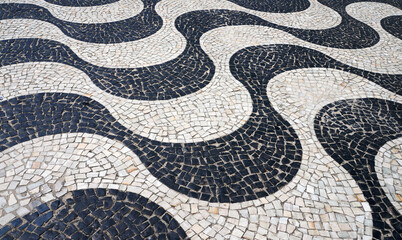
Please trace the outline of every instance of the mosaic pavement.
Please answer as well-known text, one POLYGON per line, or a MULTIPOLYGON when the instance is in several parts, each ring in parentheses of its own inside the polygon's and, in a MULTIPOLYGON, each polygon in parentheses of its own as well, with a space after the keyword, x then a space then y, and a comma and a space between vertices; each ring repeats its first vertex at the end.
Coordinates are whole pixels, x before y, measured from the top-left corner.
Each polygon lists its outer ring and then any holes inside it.
POLYGON ((398 239, 402 238, 402 2, 397 0, 48 0, 0 0, 0 239, 398 239))

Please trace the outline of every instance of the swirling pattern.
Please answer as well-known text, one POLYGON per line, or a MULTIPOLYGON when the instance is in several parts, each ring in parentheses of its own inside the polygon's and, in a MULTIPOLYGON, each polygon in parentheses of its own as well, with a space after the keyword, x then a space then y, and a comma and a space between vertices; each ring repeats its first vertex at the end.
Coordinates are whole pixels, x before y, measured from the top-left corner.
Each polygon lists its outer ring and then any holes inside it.
POLYGON ((399 54, 401 2, 397 0, 380 0, 370 3, 366 0, 268 1, 218 0, 195 2, 146 0, 142 3, 110 0, 82 1, 71 0, 17 1, 3 0, 0 6, 0 23, 3 27, 0 36, 0 93, 0 238, 62 239, 66 238, 145 239, 223 239, 228 236, 232 239, 313 239, 317 238, 348 239, 399 239, 402 234, 402 222, 398 206, 399 197, 397 176, 387 168, 401 154, 384 150, 385 146, 401 138, 402 109, 401 105, 402 81, 399 54), (313 21, 325 22, 314 27, 313 21))
POLYGON ((133 151, 147 167, 154 176, 169 187, 192 197, 212 202, 240 202, 268 195, 277 191, 294 177, 300 165, 301 155, 301 146, 293 131, 285 121, 269 107, 269 103, 262 93, 258 94, 258 88, 254 97, 255 101, 260 101, 262 105, 256 105, 252 115, 242 128, 227 136, 213 140, 198 143, 186 144, 160 143, 133 134, 118 123, 103 106, 91 99, 73 94, 49 93, 23 96, 1 102, 1 110, 0 115, 2 126, 0 146, 0 152, 17 144, 37 137, 62 133, 80 132, 97 134, 121 141, 133 151))
MULTIPOLYGON (((395 137, 401 136, 401 127, 397 124, 402 122, 401 115, 401 105, 396 103, 383 101, 367 100, 352 100, 331 104, 323 108, 316 118, 315 129, 318 138, 328 153, 351 174, 362 189, 373 210, 373 219, 379 219, 373 223, 376 229, 373 233, 376 238, 389 235, 397 236, 400 232, 400 216, 389 201, 384 199, 385 195, 378 183, 374 170, 374 158, 379 148, 388 141, 395 137), (388 212, 394 216, 382 217, 384 212, 388 212), (386 224, 391 221, 392 228, 386 224), (368 165, 370 169, 364 170, 368 165), (368 172, 374 172, 374 176, 368 172), (358 158, 359 162, 355 163, 358 158)), ((312 50, 294 46, 284 45, 250 47, 240 51, 232 57, 232 73, 239 79, 247 79, 247 76, 252 76, 256 80, 266 79, 266 81, 283 72, 293 69, 310 67, 331 67, 332 61, 328 59, 320 59, 320 54, 312 50), (244 64, 250 69, 245 71, 244 64), (315 59, 314 63, 308 59, 315 59)), ((368 76, 361 71, 356 71, 356 69, 340 68, 344 71, 349 71, 362 76, 368 76)), ((393 89, 399 91, 402 89, 400 83, 393 89)), ((398 82, 400 76, 394 80, 398 82)))
POLYGON ((98 188, 98 189, 77 190, 63 196, 63 198, 38 206, 37 210, 21 218, 14 219, 11 223, 0 229, 0 238, 5 239, 64 239, 68 238, 77 239, 95 238, 110 239, 144 239, 149 238, 156 239, 187 239, 185 232, 180 227, 177 221, 161 207, 146 198, 134 193, 126 193, 121 191, 98 188))
MULTIPOLYGON (((16 44, 9 40, 2 42, 2 52, 7 51, 9 55, 17 53, 24 57, 13 57, 13 63, 31 61, 53 61, 68 64, 79 68, 89 75, 97 86, 109 93, 125 98, 145 100, 164 100, 178 97, 192 93, 201 89, 209 83, 214 73, 214 66, 212 62, 199 45, 199 39, 206 32, 217 27, 236 25, 260 25, 274 27, 288 32, 302 39, 326 46, 349 48, 355 48, 369 46, 378 41, 378 34, 371 28, 351 18, 343 18, 342 23, 336 27, 326 30, 303 30, 277 26, 252 15, 234 11, 198 11, 185 14, 176 19, 176 27, 187 40, 187 46, 181 55, 175 59, 162 64, 149 67, 134 69, 125 69, 121 68, 107 69, 89 64, 80 59, 67 47, 57 43, 41 40, 36 40, 34 45, 28 40, 14 40, 23 43, 16 44), (355 38, 359 31, 366 32, 360 34, 367 36, 364 38, 355 38), (179 74, 183 77, 179 81, 173 77, 179 74), (203 25, 198 24, 204 19, 210 19, 203 25), (35 47, 25 47, 31 44, 35 47), (340 39, 331 39, 333 36, 340 39), (367 41, 371 39, 368 43, 361 40, 367 41)), ((2 66, 9 64, 11 62, 2 60, 2 66)))
MULTIPOLYGON (((265 21, 252 15, 230 11, 197 11, 184 14, 176 20, 176 26, 181 33, 185 36, 194 37, 214 28, 224 25, 231 25, 250 24, 267 26, 285 31, 303 40, 325 46, 340 48, 362 48, 371 46, 378 42, 379 38, 378 34, 370 27, 356 20, 348 15, 345 10, 346 5, 337 3, 327 3, 329 7, 337 11, 342 17, 342 21, 338 26, 328 29, 320 30, 296 29, 282 26, 265 21), (202 21, 212 17, 211 21, 202 21), (200 23, 205 23, 206 26, 199 26, 200 23), (188 23, 180 22, 188 20, 188 23), (355 36, 364 36, 364 38, 355 36)), ((141 14, 131 19, 123 21, 115 22, 113 26, 109 24, 93 24, 87 25, 70 23, 61 21, 49 15, 48 11, 42 8, 32 5, 14 4, 0 5, 2 14, 0 15, 0 19, 21 18, 31 18, 51 22, 57 25, 66 34, 84 41, 108 43, 113 43, 127 41, 131 41, 148 36, 158 30, 160 26, 160 18, 154 10, 155 2, 144 2, 144 9, 141 14), (134 30, 139 29, 138 36, 123 29, 129 25, 134 30), (116 35, 117 33, 118 38, 112 39, 109 35, 116 35), (153 20, 142 20, 144 16, 153 20), (154 24, 159 27, 153 28, 154 24), (109 38, 108 42, 104 40, 109 38), (83 33, 83 28, 86 28, 83 33)), ((191 39, 187 39, 191 43, 191 39)))
MULTIPOLYGON (((141 163, 138 157, 120 143, 98 135, 77 133, 69 133, 43 137, 17 145, 0 153, 0 158, 3 162, 7 161, 11 165, 17 165, 21 163, 26 167, 23 173, 17 173, 6 180, 11 184, 18 182, 16 193, 5 192, 6 199, 23 198, 16 204, 18 208, 11 213, 22 217, 44 202, 49 202, 62 196, 68 191, 98 187, 115 189, 122 183, 121 187, 127 186, 127 191, 149 196, 147 191, 157 187, 150 199, 167 209, 171 213, 180 212, 180 217, 174 216, 179 222, 184 217, 182 224, 184 230, 191 236, 191 230, 184 228, 190 226, 197 227, 190 223, 206 220, 209 227, 217 227, 208 219, 215 216, 215 210, 219 211, 219 217, 227 218, 230 213, 225 211, 237 204, 220 204, 219 208, 209 212, 204 209, 200 209, 194 214, 190 213, 195 211, 185 207, 188 199, 176 192, 172 195, 173 191, 167 191, 165 186, 153 178, 141 163), (24 184, 15 179, 29 175, 34 167, 34 177, 37 182, 30 182, 28 187, 40 184, 43 189, 50 188, 52 191, 40 197, 36 194, 29 192, 23 192, 24 184), (51 178, 46 177, 46 183, 42 173, 47 170, 49 165, 57 165, 61 163, 67 168, 51 169, 51 178), (116 173, 108 174, 108 178, 101 178, 105 170, 116 173), (46 146, 40 146, 36 143, 47 142, 46 146), (28 204, 26 199, 31 199, 35 204, 28 204), (88 184, 87 179, 91 179, 93 181, 88 184), (82 172, 83 168, 90 171, 82 172)), ((336 213, 337 217, 343 218, 357 227, 357 231, 352 229, 342 233, 353 234, 357 232, 358 236, 362 236, 362 231, 371 231, 370 226, 360 226, 357 222, 363 221, 371 222, 371 215, 363 215, 361 211, 351 215, 349 211, 352 209, 362 211, 364 205, 356 200, 347 200, 350 196, 349 192, 356 184, 350 176, 343 180, 337 182, 337 189, 323 183, 334 181, 344 174, 341 168, 329 160, 319 163, 320 169, 315 171, 309 173, 313 174, 307 182, 300 186, 317 189, 319 184, 320 193, 310 195, 305 201, 311 201, 318 206, 312 208, 317 213, 312 215, 319 218, 322 211, 319 204, 331 204, 335 201, 343 207, 339 208, 345 213, 336 213), (318 183, 313 179, 320 176, 318 183), (327 169, 320 168, 327 165, 327 169)), ((297 217, 301 212, 297 207, 303 207, 302 202, 292 203, 292 199, 283 199, 283 194, 278 192, 269 197, 267 203, 260 205, 257 200, 249 208, 255 208, 259 211, 250 213, 250 219, 259 219, 258 223, 249 222, 248 226, 252 227, 255 223, 263 228, 266 215, 262 216, 257 212, 270 208, 270 204, 286 206, 277 208, 275 212, 268 212, 269 216, 273 218, 286 216, 286 209, 291 205, 294 209, 290 221, 297 218, 299 223, 308 225, 309 217, 297 217)), ((318 162, 311 158, 301 164, 310 167, 318 162)), ((224 228, 220 231, 225 231, 233 226, 229 221, 219 225, 224 228)), ((299 176, 303 176, 308 173, 301 170, 290 185, 295 184, 299 176)), ((201 206, 204 202, 200 200, 191 199, 193 206, 201 206)), ((343 234, 334 227, 329 230, 331 235, 343 234)), ((300 188, 292 190, 293 194, 300 195, 305 191, 300 188)), ((334 224, 328 219, 323 219, 323 224, 334 224)), ((296 234, 301 232, 295 223, 290 225, 296 227, 296 234)), ((274 234, 274 230, 270 230, 268 234, 274 234)), ((231 214, 238 211, 230 210, 231 214)), ((308 230, 314 230, 311 225, 308 230)), ((4 195, 0 191, 0 196, 4 195)), ((344 225, 341 221, 340 226, 344 225)))
MULTIPOLYGON (((189 24, 187 20, 182 23, 179 18, 176 23, 179 27, 186 22, 186 27, 181 29, 182 33, 187 38, 187 46, 183 53, 177 58, 160 65, 135 69, 131 69, 117 68, 111 69, 95 66, 80 59, 66 46, 53 41, 36 39, 6 40, 0 42, 0 48, 2 52, 7 53, 0 56, 0 62, 1 66, 18 63, 32 61, 49 61, 62 63, 77 67, 86 73, 96 85, 107 92, 117 96, 131 99, 150 100, 163 100, 180 97, 198 91, 207 85, 213 77, 215 67, 210 59, 201 48, 198 42, 201 35, 208 30, 221 26, 244 24, 255 24, 262 23, 263 20, 238 12, 232 12, 228 14, 234 18, 227 18, 223 13, 219 15, 213 13, 204 15, 204 12, 199 12, 198 18, 194 16, 190 18, 193 24, 189 24), (210 20, 208 26, 201 26, 197 24, 200 20, 207 16, 210 20), (180 80, 173 77, 182 74, 180 80), (214 15, 216 22, 212 22, 214 15)), ((393 79, 398 79, 400 75, 387 77, 393 80, 385 82, 380 80, 385 75, 375 74, 370 75, 365 71, 360 71, 376 82, 390 90, 400 92, 400 81, 393 79)), ((339 67, 344 67, 345 65, 338 63, 339 67)))
POLYGON ((64 21, 56 18, 45 8, 29 4, 0 4, 0 19, 17 19, 22 18, 35 19, 49 22, 57 26, 64 34, 81 41, 96 43, 118 43, 137 40, 147 37, 153 34, 162 27, 162 19, 155 13, 155 4, 160 0, 144 0, 144 8, 141 13, 133 17, 123 20, 115 22, 91 24, 77 23, 64 21))

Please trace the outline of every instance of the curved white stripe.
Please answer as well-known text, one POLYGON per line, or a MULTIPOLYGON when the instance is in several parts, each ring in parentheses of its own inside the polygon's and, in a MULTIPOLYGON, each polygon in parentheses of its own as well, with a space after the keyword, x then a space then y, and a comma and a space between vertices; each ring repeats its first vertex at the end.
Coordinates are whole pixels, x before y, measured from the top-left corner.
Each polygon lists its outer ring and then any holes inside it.
POLYGON ((185 49, 186 41, 182 35, 174 28, 172 20, 170 25, 165 22, 161 29, 149 37, 141 39, 136 41, 111 44, 103 44, 83 42, 67 36, 58 28, 54 25, 44 21, 23 19, 9 19, 0 21, 0 40, 20 38, 32 38, 51 39, 63 43, 69 47, 81 58, 86 61, 99 66, 110 67, 140 67, 163 63, 169 60, 176 58, 185 49))
MULTIPOLYGON (((299 69, 285 72, 271 79, 267 87, 267 93, 272 105, 291 125, 296 132, 301 141, 303 149, 303 154, 308 154, 314 158, 320 158, 323 164, 320 168, 329 164, 334 164, 338 169, 342 171, 341 178, 352 178, 338 163, 328 156, 316 137, 314 129, 314 118, 323 107, 328 104, 339 100, 371 97, 395 101, 402 102, 402 97, 395 94, 361 77, 338 70, 321 68, 313 68, 311 69, 299 69)), ((369 230, 372 226, 370 222, 364 232, 370 236, 369 230)), ((353 179, 353 190, 359 189, 353 179)), ((370 208, 367 202, 365 205, 368 214, 370 208)), ((357 197, 361 202, 363 196, 359 193, 357 197)), ((314 165, 308 164, 307 169, 314 168, 314 165)))
POLYGON ((163 1, 157 4, 156 10, 163 20, 163 26, 158 32, 146 38, 135 41, 115 44, 100 44, 83 42, 66 36, 54 25, 42 21, 22 19, 4 20, 0 21, 0 40, 15 38, 42 38, 55 40, 67 45, 80 57, 85 60, 96 65, 108 67, 135 67, 148 66, 162 63, 175 58, 182 53, 186 46, 186 42, 184 38, 177 30, 174 25, 175 19, 179 16, 190 11, 212 9, 223 9, 240 10, 252 13, 278 24, 292 27, 309 28, 320 27, 320 23, 326 23, 320 28, 328 28, 337 25, 341 20, 340 16, 334 11, 314 1, 311 6, 312 9, 297 13, 280 14, 272 13, 265 13, 249 10, 227 1, 223 0, 212 1, 208 0, 198 1, 194 0, 188 1, 163 1), (313 16, 319 17, 323 13, 325 21, 316 20, 312 21, 313 16))
POLYGON ((203 0, 199 1, 195 0, 175 0, 171 1, 162 1, 158 3, 156 9, 158 13, 162 18, 166 17, 169 13, 174 15, 174 19, 187 12, 200 10, 219 9, 235 10, 244 12, 255 15, 270 22, 289 27, 308 29, 325 29, 333 27, 341 23, 342 20, 340 15, 335 11, 328 7, 320 3, 316 0, 310 0, 310 7, 303 11, 287 13, 272 13, 253 10, 246 8, 229 1, 223 0, 203 0))
POLYGON ((394 140, 387 142, 379 151, 375 159, 375 170, 380 183, 388 198, 396 209, 402 214, 402 137, 394 140))
POLYGON ((17 96, 45 92, 60 92, 73 93, 88 96, 104 105, 119 122, 135 133, 154 140, 169 142, 198 142, 218 138, 235 131, 245 123, 252 111, 251 99, 247 90, 229 74, 216 74, 210 83, 206 87, 195 93, 174 99, 161 101, 143 101, 120 98, 105 92, 94 85, 87 75, 75 68, 62 64, 55 63, 36 62, 12 65, 0 68, 0 95, 6 100, 17 96))
POLYGON ((358 20, 374 28, 378 32, 388 39, 387 40, 395 38, 400 41, 401 40, 390 34, 382 28, 381 24, 381 20, 387 16, 400 15, 402 14, 402 11, 390 5, 384 3, 368 2, 359 2, 353 3, 348 5, 345 10, 349 15, 358 20))
POLYGON ((326 105, 339 100, 363 98, 378 98, 402 103, 402 96, 395 94, 360 76, 338 70, 322 68, 301 69, 284 72, 270 80, 268 87, 268 96, 274 108, 287 120, 294 123, 293 127, 296 129, 305 129, 301 134, 309 134, 305 139, 312 139, 319 143, 315 136, 313 127, 314 119, 320 110, 326 105))
MULTIPOLYGON (((370 214, 370 208, 368 204, 365 200, 358 186, 347 171, 344 169, 325 152, 315 135, 314 126, 314 119, 319 110, 326 105, 335 101, 344 99, 357 98, 373 97, 402 102, 402 97, 396 95, 361 77, 338 70, 318 68, 312 69, 301 69, 284 72, 270 80, 267 89, 268 96, 273 107, 289 122, 301 141, 303 150, 303 166, 300 168, 306 172, 297 174, 309 180, 310 175, 303 176, 311 171, 322 170, 321 174, 326 175, 328 166, 333 166, 329 169, 336 173, 328 176, 333 176, 336 182, 340 180, 349 181, 356 196, 346 195, 346 198, 353 206, 357 200, 364 205, 365 210, 363 215, 366 217, 364 221, 359 220, 364 226, 364 236, 371 237, 372 226, 370 214)), ((340 196, 337 193, 336 196, 331 196, 328 201, 340 196)), ((317 190, 320 191, 320 183, 317 190)), ((315 177, 317 180, 321 177, 315 177)))
MULTIPOLYGON (((116 188, 121 188, 117 183, 125 185, 127 181, 131 181, 138 172, 129 172, 133 169, 139 169, 139 158, 121 143, 94 134, 73 133, 75 134, 60 134, 38 138, 14 146, 0 153, 1 175, 6 176, 2 180, 0 195, 0 201, 7 200, 3 207, 2 217, 13 215, 23 216, 43 202, 47 202, 57 198, 72 190, 79 188, 95 188, 99 187, 116 188)), ((0 220, 0 225, 5 225, 5 221, 0 220)))
POLYGON ((98 6, 86 7, 74 7, 62 6, 54 4, 49 3, 43 0, 0 0, 0 4, 5 3, 11 3, 32 4, 40 6, 45 8, 50 11, 53 16, 61 20, 72 22, 83 23, 101 23, 112 22, 126 19, 134 16, 138 14, 142 11, 143 7, 143 2, 140 0, 120 0, 116 2, 108 4, 98 6))
MULTIPOLYGON (((215 29, 208 32, 201 37, 201 44, 203 48, 212 59, 221 58, 219 55, 223 53, 232 55, 237 51, 246 47, 256 45, 283 44, 289 44, 301 46, 319 51, 345 64, 369 71, 383 73, 394 74, 398 74, 402 73, 402 48, 399 47, 400 40, 394 37, 386 38, 384 34, 380 32, 380 42, 371 47, 362 49, 341 49, 325 47, 307 42, 294 37, 294 36, 279 30, 269 28, 260 26, 232 26, 230 27, 224 27, 215 29)), ((402 13, 399 9, 397 12, 402 13)), ((388 33, 386 35, 391 36, 388 33)))
POLYGON ((290 185, 271 196, 248 202, 232 204, 226 203, 210 203, 191 198, 169 189, 153 177, 134 154, 120 143, 94 134, 71 133, 43 137, 19 144, 0 153, 0 174, 6 175, 5 190, 0 191, 0 202, 6 202, 3 206, 5 210, 1 213, 0 224, 5 224, 15 216, 25 214, 38 204, 50 201, 62 195, 67 191, 97 187, 117 189, 138 193, 160 205, 175 217, 187 234, 194 239, 221 238, 229 236, 233 239, 247 238, 258 239, 278 237, 285 240, 290 235, 301 238, 309 236, 339 238, 357 238, 371 235, 371 214, 366 211, 367 203, 357 201, 355 194, 362 196, 354 181, 335 164, 325 161, 325 157, 317 155, 305 158, 299 172, 290 185))
MULTIPOLYGON (((339 175, 335 177, 336 181, 347 178, 353 178, 344 169, 325 152, 315 135, 314 126, 314 118, 325 105, 340 100, 372 97, 394 101, 402 102, 402 97, 395 94, 379 86, 364 78, 338 70, 321 68, 313 68, 311 69, 299 69, 285 72, 271 79, 267 87, 267 93, 272 105, 291 125, 296 132, 301 141, 303 150, 303 156, 308 155, 313 162, 321 162, 321 166, 315 166, 312 162, 305 161, 301 169, 306 169, 307 173, 311 169, 325 169, 330 165, 336 166, 337 170, 334 169, 339 175)), ((362 193, 355 192, 357 199, 364 202, 366 217, 370 210, 369 204, 363 200, 362 193)), ((365 230, 365 236, 370 237, 372 224, 368 220, 365 230)), ((355 181, 352 179, 352 187, 354 191, 359 189, 355 181)))

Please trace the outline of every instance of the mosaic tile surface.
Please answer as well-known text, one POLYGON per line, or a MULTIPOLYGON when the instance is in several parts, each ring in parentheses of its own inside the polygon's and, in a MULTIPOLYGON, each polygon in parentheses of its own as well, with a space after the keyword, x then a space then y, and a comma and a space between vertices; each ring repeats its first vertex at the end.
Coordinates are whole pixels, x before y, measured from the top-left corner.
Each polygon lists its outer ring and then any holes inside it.
POLYGON ((402 239, 402 43, 401 36, 402 2, 398 0, 271 0, 263 1, 223 0, 0 0, 0 239, 402 239))

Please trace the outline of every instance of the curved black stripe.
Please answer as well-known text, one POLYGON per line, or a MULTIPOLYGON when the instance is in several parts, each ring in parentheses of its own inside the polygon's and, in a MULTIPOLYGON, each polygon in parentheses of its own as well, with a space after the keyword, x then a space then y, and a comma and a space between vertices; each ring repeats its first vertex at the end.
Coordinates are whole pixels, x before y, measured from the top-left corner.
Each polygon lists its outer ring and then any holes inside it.
POLYGON ((228 0, 239 5, 246 8, 259 11, 279 13, 285 13, 302 11, 306 9, 310 6, 310 2, 307 0, 263 0, 265 1, 257 0, 228 0))
POLYGON ((300 166, 302 152, 300 143, 293 129, 272 109, 267 98, 264 84, 254 82, 247 85, 253 89, 253 112, 248 121, 239 129, 233 133, 217 139, 204 142, 183 144, 177 143, 165 143, 151 140, 134 134, 118 123, 104 107, 92 99, 73 94, 55 93, 44 93, 17 97, 0 103, 0 120, 2 128, 0 130, 0 151, 22 142, 35 138, 47 135, 78 132, 93 133, 123 142, 127 146, 137 155, 154 176, 169 187, 191 197, 213 202, 240 202, 256 199, 273 193, 293 179, 300 166))
MULTIPOLYGON (((188 44, 185 52, 175 59, 159 65, 135 69, 125 68, 108 68, 95 66, 79 58, 66 46, 55 41, 36 39, 20 39, 0 41, 0 66, 33 61, 46 61, 64 63, 75 67, 85 72, 98 87, 114 95, 130 99, 153 100, 161 100, 175 98, 189 94, 201 89, 209 83, 213 76, 215 68, 212 62, 203 51, 188 44)), ((398 94, 402 94, 402 76, 375 73, 362 70, 343 64, 320 52, 302 47, 287 45, 273 45, 269 47, 250 47, 244 53, 248 51, 265 51, 276 57, 266 64, 275 66, 275 71, 281 72, 304 67, 328 67, 347 71, 363 77, 385 88, 398 94)))
POLYGON ((123 239, 188 239, 184 231, 176 220, 160 206, 146 198, 134 193, 99 188, 95 189, 77 190, 66 194, 60 199, 38 206, 35 211, 20 218, 15 219, 5 226, 0 229, 0 238, 5 240, 12 239, 123 239))
POLYGON ((384 29, 389 33, 398 38, 402 40, 402 16, 400 15, 396 16, 390 16, 381 20, 381 24, 384 29))
POLYGON ((96 6, 108 4, 113 3, 118 1, 120 0, 45 0, 46 2, 54 4, 63 6, 78 7, 83 7, 96 6))
POLYGON ((299 46, 291 45, 277 45, 255 46, 242 49, 233 55, 230 62, 232 74, 241 81, 253 74, 254 79, 270 79, 283 72, 303 68, 332 68, 355 74, 365 78, 391 91, 401 95, 402 93, 402 75, 395 75, 375 73, 355 68, 342 63, 318 51, 299 46))
POLYGON ((96 66, 81 59, 68 47, 60 43, 51 40, 31 39, 19 39, 15 40, 0 41, 0 66, 4 66, 18 63, 43 61, 63 63, 77 68, 86 73, 94 83, 101 89, 113 95, 129 99, 150 100, 163 100, 175 98, 195 92, 203 88, 209 83, 213 76, 215 68, 212 62, 201 49, 188 46, 184 52, 177 58, 162 64, 149 67, 145 67, 133 69, 129 68, 109 68, 96 66))
POLYGON ((140 14, 124 20, 106 23, 97 23, 91 24, 67 22, 56 18, 45 8, 30 4, 0 4, 0 19, 18 19, 22 18, 27 19, 35 19, 45 21, 55 25, 65 34, 70 37, 77 39, 81 41, 97 43, 118 43, 132 41, 147 37, 158 31, 162 26, 162 19, 155 11, 155 5, 160 0, 143 0, 144 4, 144 8, 140 14))
POLYGON ((402 104, 390 101, 369 98, 364 99, 348 100, 337 101, 324 107, 315 118, 314 126, 317 137, 328 154, 346 169, 357 182, 372 210, 373 222, 373 239, 400 239, 402 232, 402 216, 394 207, 389 200, 379 183, 375 170, 375 157, 382 146, 387 142, 397 138, 402 137, 402 104))

